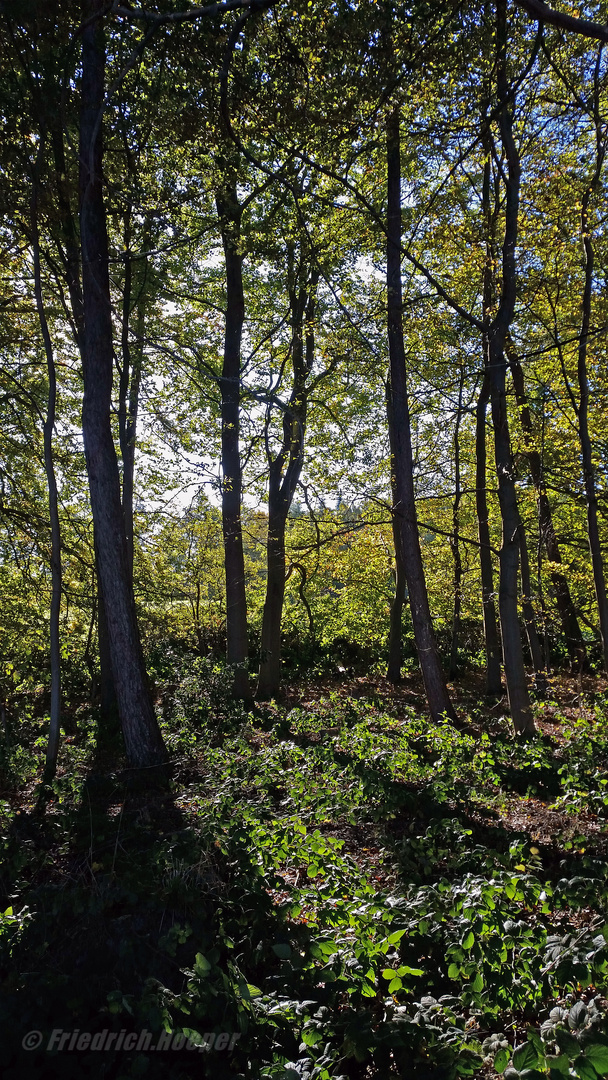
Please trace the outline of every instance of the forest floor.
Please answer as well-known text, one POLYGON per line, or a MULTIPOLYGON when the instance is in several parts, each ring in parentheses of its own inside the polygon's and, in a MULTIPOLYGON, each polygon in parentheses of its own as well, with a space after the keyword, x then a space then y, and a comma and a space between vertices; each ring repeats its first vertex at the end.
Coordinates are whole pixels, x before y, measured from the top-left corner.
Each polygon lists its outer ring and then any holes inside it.
POLYGON ((197 662, 184 664, 159 691, 158 706, 174 765, 170 792, 136 787, 97 750, 94 717, 81 710, 78 732, 63 743, 59 772, 43 810, 36 798, 44 745, 40 720, 8 728, 2 749, 3 856, 0 911, 0 1027, 6 1080, 51 1077, 223 1077, 324 1080, 401 1077, 440 1080, 461 1077, 594 1077, 608 1075, 608 700, 605 682, 554 677, 547 700, 534 704, 538 736, 523 742, 512 737, 503 700, 489 708, 473 675, 454 688, 461 724, 431 724, 415 677, 395 688, 379 677, 321 677, 287 685, 281 699, 248 712, 230 700, 221 670, 197 662), (77 1043, 81 1034, 104 1043, 99 1052, 77 1043))

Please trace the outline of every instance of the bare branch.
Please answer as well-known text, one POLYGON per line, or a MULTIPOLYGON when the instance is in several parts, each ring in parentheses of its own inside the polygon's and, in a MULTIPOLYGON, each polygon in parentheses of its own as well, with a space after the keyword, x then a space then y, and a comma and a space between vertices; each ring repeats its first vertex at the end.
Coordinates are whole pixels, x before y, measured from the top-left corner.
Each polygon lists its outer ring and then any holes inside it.
POLYGON ((551 8, 541 0, 515 0, 516 4, 525 10, 534 18, 540 22, 547 23, 561 29, 568 30, 592 39, 608 43, 608 25, 603 25, 571 16, 551 8))

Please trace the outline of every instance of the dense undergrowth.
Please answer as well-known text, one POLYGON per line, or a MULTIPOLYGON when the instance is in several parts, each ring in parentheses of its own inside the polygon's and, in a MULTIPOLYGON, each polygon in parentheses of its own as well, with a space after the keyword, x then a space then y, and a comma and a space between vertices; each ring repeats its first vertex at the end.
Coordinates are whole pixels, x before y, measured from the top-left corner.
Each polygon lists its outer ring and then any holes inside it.
POLYGON ((274 704, 248 713, 226 696, 224 674, 197 661, 167 675, 158 705, 175 764, 171 796, 127 789, 125 773, 110 773, 96 756, 94 717, 62 749, 61 769, 44 814, 36 811, 33 777, 40 770, 41 732, 34 722, 7 729, 3 747, 1 966, 2 984, 0 1030, 6 1078, 59 1076, 304 1078, 375 1077, 577 1077, 588 1080, 608 1074, 608 870, 605 823, 608 812, 608 702, 598 693, 565 716, 556 702, 538 707, 545 733, 528 742, 515 741, 505 721, 474 713, 462 729, 440 724, 362 684, 360 697, 303 686, 297 707, 274 704), (78 1035, 59 1049, 57 1032, 116 1033, 114 1049, 78 1051, 78 1035), (119 1038, 145 1031, 165 1049, 116 1049, 119 1038), (21 1041, 30 1032, 41 1032, 41 1048, 25 1051, 21 1041))

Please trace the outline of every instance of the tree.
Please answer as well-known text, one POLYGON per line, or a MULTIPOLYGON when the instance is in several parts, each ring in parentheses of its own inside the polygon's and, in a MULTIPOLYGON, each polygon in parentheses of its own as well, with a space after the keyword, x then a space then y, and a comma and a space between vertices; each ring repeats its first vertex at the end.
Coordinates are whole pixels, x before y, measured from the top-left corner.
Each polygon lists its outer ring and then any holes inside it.
POLYGON ((85 27, 82 34, 82 75, 80 133, 80 237, 82 256, 82 284, 83 318, 82 349, 84 388, 82 423, 91 502, 98 556, 99 576, 109 634, 109 649, 121 723, 129 762, 135 769, 148 769, 164 765, 166 752, 150 699, 137 621, 121 501, 118 465, 111 427, 111 409, 113 370, 113 334, 108 259, 108 242, 103 190, 103 162, 102 125, 104 101, 105 49, 102 19, 105 9, 100 0, 86 0, 84 9, 85 27))
MULTIPOLYGON (((44 424, 44 458, 48 492, 51 533, 51 576, 52 584, 49 629, 49 655, 51 675, 51 694, 49 731, 44 779, 48 783, 55 776, 59 746, 61 715, 61 666, 60 617, 62 582, 61 530, 60 526, 58 488, 54 464, 53 445, 57 398, 57 382, 53 347, 46 314, 42 289, 40 247, 38 217, 38 192, 39 178, 36 161, 34 166, 32 180, 31 218, 32 248, 34 271, 34 294, 46 358, 48 385, 47 409, 44 424)), ((44 150, 44 134, 41 141, 39 158, 44 150)))
POLYGON ((516 296, 516 274, 515 253, 517 238, 520 182, 520 159, 513 133, 512 101, 507 72, 507 28, 505 0, 498 0, 496 11, 497 65, 497 87, 501 141, 506 160, 505 179, 504 237, 502 245, 502 290, 496 311, 487 328, 486 347, 486 364, 489 377, 494 440, 494 447, 502 525, 502 543, 500 553, 499 603, 503 657, 511 715, 516 733, 527 733, 534 730, 526 679, 517 605, 517 583, 522 527, 518 506, 513 470, 506 393, 505 342, 514 313, 516 296))
POLYGON ((226 590, 226 614, 227 662, 235 667, 234 694, 245 699, 251 697, 247 670, 248 652, 248 632, 244 558, 241 519, 242 487, 242 474, 239 443, 241 387, 241 343, 245 311, 240 230, 242 210, 238 197, 235 171, 231 169, 215 196, 224 249, 226 273, 226 306, 223 368, 220 380, 222 441, 222 513, 226 590))
POLYGON ((297 240, 288 239, 286 246, 289 333, 288 354, 291 365, 291 391, 282 411, 282 432, 277 452, 272 452, 269 426, 272 405, 267 410, 267 424, 265 440, 268 463, 268 521, 266 594, 261 639, 261 657, 257 696, 263 701, 275 695, 279 687, 281 623, 286 575, 285 548, 285 531, 288 515, 302 470, 309 399, 312 389, 322 376, 312 377, 315 358, 315 325, 319 271, 306 234, 301 233, 297 240))
POLYGON ((397 524, 397 535, 406 578, 417 649, 431 715, 436 721, 443 716, 454 719, 454 711, 449 698, 434 636, 421 554, 413 482, 413 465, 405 354, 403 338, 401 270, 401 148, 400 109, 395 105, 387 116, 387 252, 386 256, 388 337, 390 364, 388 399, 388 421, 391 432, 392 471, 394 470, 394 491, 396 500, 393 511, 397 524))
POLYGON ((583 478, 586 499, 588 536, 596 600, 598 609, 603 652, 603 669, 608 672, 608 601, 598 521, 598 505, 592 447, 589 426, 589 382, 587 365, 588 345, 594 284, 595 254, 591 218, 592 200, 600 185, 608 144, 605 117, 601 114, 600 97, 600 80, 602 52, 600 47, 595 65, 593 88, 593 120, 595 139, 595 153, 591 173, 583 191, 581 203, 580 233, 583 251, 584 283, 581 301, 581 318, 577 365, 578 403, 575 407, 581 450, 583 478))
POLYGON ((534 433, 530 409, 525 388, 524 372, 511 338, 507 336, 505 343, 520 419, 526 442, 526 458, 537 497, 540 534, 552 566, 551 577, 564 636, 572 665, 578 668, 585 662, 586 652, 567 578, 558 568, 562 563, 560 548, 554 526, 551 506, 545 486, 541 456, 534 444, 534 433))

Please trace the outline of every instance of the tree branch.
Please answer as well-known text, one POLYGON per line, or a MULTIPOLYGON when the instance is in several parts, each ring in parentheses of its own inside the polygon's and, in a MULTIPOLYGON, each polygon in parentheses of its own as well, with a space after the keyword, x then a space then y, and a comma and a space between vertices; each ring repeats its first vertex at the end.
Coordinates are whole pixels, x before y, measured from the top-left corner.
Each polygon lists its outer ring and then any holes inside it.
POLYGON ((600 41, 608 42, 608 25, 603 25, 571 16, 551 8, 541 0, 515 0, 516 5, 524 9, 534 18, 540 22, 547 23, 561 29, 568 30, 589 38, 600 41))

